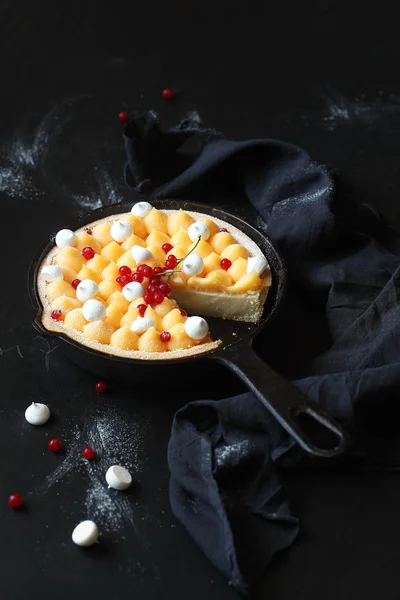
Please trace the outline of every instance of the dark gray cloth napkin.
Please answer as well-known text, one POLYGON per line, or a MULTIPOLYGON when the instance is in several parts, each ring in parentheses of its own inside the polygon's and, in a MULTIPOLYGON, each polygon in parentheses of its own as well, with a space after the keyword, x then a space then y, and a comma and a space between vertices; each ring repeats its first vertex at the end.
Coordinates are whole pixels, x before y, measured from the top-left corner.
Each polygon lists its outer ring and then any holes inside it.
MULTIPOLYGON (((355 203, 326 168, 312 160, 303 149, 273 139, 231 140, 187 120, 168 130, 161 128, 156 113, 150 112, 126 125, 124 136, 127 159, 125 169, 126 182, 142 199, 175 198, 217 203, 232 196, 250 204, 265 221, 267 234, 280 250, 287 266, 290 284, 286 304, 258 349, 263 358, 333 416, 352 429, 355 441, 347 461, 362 468, 369 465, 398 468, 400 461, 397 428, 392 424, 399 412, 397 399, 400 373, 399 234, 387 225, 376 211, 360 202, 355 203)), ((218 401, 191 402, 175 415, 168 452, 171 475, 170 493, 172 510, 207 556, 240 592, 245 593, 260 577, 274 554, 292 543, 298 532, 298 521, 291 513, 278 471, 279 467, 299 464, 299 449, 251 393, 218 401)))

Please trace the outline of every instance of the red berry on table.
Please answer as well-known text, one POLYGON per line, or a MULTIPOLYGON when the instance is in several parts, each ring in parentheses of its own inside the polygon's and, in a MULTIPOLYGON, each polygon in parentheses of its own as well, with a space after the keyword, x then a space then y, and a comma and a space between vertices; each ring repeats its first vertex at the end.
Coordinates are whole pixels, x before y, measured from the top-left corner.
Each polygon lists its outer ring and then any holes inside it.
POLYGON ((123 287, 127 284, 133 281, 131 275, 121 275, 118 279, 121 286, 123 287))
POLYGON ((166 254, 171 251, 173 247, 174 246, 169 243, 165 243, 162 245, 162 249, 166 254))
POLYGON ((222 269, 227 270, 231 267, 232 263, 229 259, 225 258, 220 261, 220 265, 222 269))
POLYGON ((159 291, 160 292, 166 296, 171 293, 171 288, 169 284, 166 282, 161 282, 158 287, 159 291))
POLYGON ((187 311, 183 309, 180 309, 180 314, 185 317, 186 315, 187 317, 187 311))
POLYGON ((162 92, 163 99, 164 98, 169 99, 173 97, 174 95, 174 93, 172 89, 170 88, 164 88, 162 92))
POLYGON ((129 116, 127 112, 125 111, 121 111, 118 116, 120 121, 123 122, 125 122, 129 120, 129 116))
POLYGON ((119 271, 120 275, 131 275, 132 271, 130 267, 124 265, 119 268, 119 271))
POLYGON ((164 299, 164 295, 160 292, 156 292, 155 294, 154 292, 154 297, 153 302, 156 304, 160 304, 162 303, 164 299))
POLYGON ((140 316, 143 317, 147 308, 148 307, 144 304, 139 304, 137 307, 138 311, 140 316))
POLYGON ((85 231, 88 235, 92 235, 92 229, 88 227, 87 227, 83 229, 85 230, 85 231))
POLYGON ((220 227, 219 230, 219 232, 228 232, 228 229, 224 227, 220 227))
POLYGON ((144 276, 145 277, 149 278, 152 277, 153 273, 153 269, 150 266, 146 265, 145 265, 141 271, 141 272, 144 276))
POLYGON ((88 260, 92 259, 94 257, 95 253, 94 249, 92 247, 88 246, 85 246, 82 251, 82 255, 88 260))
POLYGON ((166 342, 170 341, 171 337, 171 335, 168 331, 164 331, 160 333, 160 338, 162 342, 166 342))
POLYGON ((76 289, 81 281, 80 279, 74 279, 71 284, 74 289, 76 289))
POLYGON ((144 276, 141 272, 135 272, 131 277, 132 282, 137 281, 135 282, 141 283, 143 282, 144 276))
POLYGON ((94 450, 90 447, 85 447, 82 452, 83 459, 84 458, 88 460, 93 460, 95 456, 95 454, 94 450))
POLYGON ((61 447, 61 444, 59 440, 55 438, 52 439, 48 441, 48 448, 53 452, 55 453, 59 451, 61 447))
POLYGON ((166 264, 167 268, 172 269, 173 269, 176 267, 177 263, 177 259, 175 255, 171 254, 172 255, 169 255, 166 261, 166 264))
POLYGON ((153 270, 154 275, 159 275, 164 272, 164 269, 162 267, 156 266, 158 267, 154 267, 153 270))
POLYGON ((107 383, 103 381, 99 381, 98 383, 97 381, 95 388, 97 392, 102 393, 106 391, 107 389, 107 383))
POLYGON ((62 315, 62 311, 59 309, 55 310, 54 309, 51 313, 51 318, 55 320, 59 320, 60 319, 62 315))
POLYGON ((21 495, 17 493, 15 494, 11 494, 8 498, 8 502, 9 506, 13 508, 17 508, 21 506, 23 502, 23 499, 21 495))
POLYGON ((146 290, 146 292, 143 296, 144 301, 148 304, 153 304, 154 298, 153 299, 153 294, 151 292, 147 292, 146 290))

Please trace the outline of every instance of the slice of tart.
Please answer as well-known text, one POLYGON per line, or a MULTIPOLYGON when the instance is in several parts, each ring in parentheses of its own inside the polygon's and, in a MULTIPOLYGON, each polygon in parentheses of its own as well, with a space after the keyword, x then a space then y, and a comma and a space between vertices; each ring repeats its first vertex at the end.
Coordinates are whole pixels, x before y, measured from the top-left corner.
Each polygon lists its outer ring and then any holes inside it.
POLYGON ((61 332, 84 345, 109 354, 144 359, 175 358, 206 352, 218 347, 222 341, 212 339, 205 316, 256 323, 260 320, 271 281, 271 273, 267 261, 254 241, 233 225, 202 213, 179 210, 159 210, 144 201, 133 205, 130 213, 118 214, 96 221, 74 232, 66 229, 57 232, 55 246, 46 257, 39 269, 38 288, 43 308, 42 322, 46 329, 61 332))

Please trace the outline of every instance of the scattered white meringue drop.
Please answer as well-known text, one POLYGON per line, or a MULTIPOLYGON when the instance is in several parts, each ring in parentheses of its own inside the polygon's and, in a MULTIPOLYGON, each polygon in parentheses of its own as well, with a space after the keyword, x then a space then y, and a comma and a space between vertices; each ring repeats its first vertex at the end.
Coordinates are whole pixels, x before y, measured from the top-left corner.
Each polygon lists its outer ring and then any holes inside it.
POLYGON ((133 227, 128 221, 124 220, 118 220, 113 223, 110 230, 110 234, 113 239, 118 242, 122 242, 128 238, 133 232, 133 227))
POLYGON ((141 201, 133 205, 131 212, 134 216, 143 217, 147 215, 151 210, 153 208, 151 204, 145 201, 141 201))
POLYGON ((247 273, 251 273, 253 271, 260 275, 262 274, 264 270, 268 267, 268 263, 266 259, 263 255, 256 255, 258 256, 250 257, 248 258, 247 265, 246 269, 247 273))
POLYGON ((145 292, 144 286, 138 282, 130 282, 123 287, 122 292, 126 300, 130 302, 138 298, 142 297, 145 292))
POLYGON ((147 330, 151 327, 155 327, 153 320, 146 317, 137 317, 132 323, 130 328, 132 332, 138 333, 142 333, 147 330))
POLYGON ((204 318, 197 316, 191 316, 185 321, 184 326, 187 335, 193 339, 198 340, 202 339, 208 334, 209 330, 208 324, 204 318))
POLYGON ((84 303, 82 307, 82 311, 84 318, 88 321, 93 321, 101 319, 106 316, 106 309, 104 305, 100 301, 93 299, 89 299, 84 303))
POLYGON ((190 253, 182 262, 182 269, 185 274, 190 275, 195 275, 200 274, 204 267, 204 262, 200 255, 194 253, 190 253))
POLYGON ((84 302, 93 298, 97 295, 99 289, 97 284, 95 281, 88 279, 83 279, 78 285, 76 289, 76 295, 79 301, 84 302))
POLYGON ((28 406, 25 412, 25 418, 30 424, 35 425, 41 425, 45 423, 49 420, 50 416, 50 410, 48 406, 44 404, 40 403, 32 402, 31 406, 28 406))
POLYGON ((210 236, 210 230, 206 223, 200 221, 196 221, 189 226, 188 231, 188 235, 192 242, 197 241, 200 235, 206 241, 210 236))
POLYGON ((105 476, 106 480, 109 487, 120 491, 127 489, 131 485, 132 481, 131 475, 128 470, 123 467, 116 465, 112 465, 107 471, 105 476))
POLYGON ((76 237, 73 231, 72 231, 68 229, 61 229, 56 235, 55 241, 56 245, 60 248, 62 248, 70 246, 75 246, 76 242, 76 237))
POLYGON ((42 270, 41 274, 43 279, 47 282, 51 282, 57 279, 62 279, 64 278, 63 273, 61 269, 58 265, 46 265, 42 270))
POLYGON ((153 254, 147 249, 143 247, 138 245, 134 245, 131 249, 131 253, 137 265, 138 264, 143 263, 148 260, 154 258, 153 254))
POLYGON ((72 541, 77 545, 83 547, 87 547, 92 545, 96 543, 98 539, 99 532, 97 524, 90 520, 86 520, 79 523, 75 528, 72 533, 72 541))

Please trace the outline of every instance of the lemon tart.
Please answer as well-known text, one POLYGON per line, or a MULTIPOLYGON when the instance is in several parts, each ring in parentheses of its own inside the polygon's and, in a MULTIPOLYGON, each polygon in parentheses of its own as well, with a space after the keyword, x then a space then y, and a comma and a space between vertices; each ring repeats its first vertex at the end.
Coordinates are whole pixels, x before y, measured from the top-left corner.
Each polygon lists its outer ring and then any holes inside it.
POLYGON ((137 202, 129 213, 116 214, 93 222, 75 231, 64 229, 57 233, 54 246, 40 265, 37 286, 43 308, 42 323, 47 330, 61 332, 84 345, 111 355, 145 359, 170 359, 207 352, 218 347, 222 341, 213 339, 205 317, 213 317, 256 323, 260 320, 271 283, 271 273, 267 260, 253 240, 231 224, 201 212, 178 210, 159 210, 147 202, 137 202))

